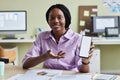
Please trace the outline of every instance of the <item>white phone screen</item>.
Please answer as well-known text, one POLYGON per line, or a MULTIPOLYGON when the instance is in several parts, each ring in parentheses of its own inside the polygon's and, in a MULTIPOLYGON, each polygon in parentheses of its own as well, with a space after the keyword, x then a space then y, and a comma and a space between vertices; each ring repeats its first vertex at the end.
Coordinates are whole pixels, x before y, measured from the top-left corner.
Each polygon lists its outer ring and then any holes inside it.
POLYGON ((82 57, 88 57, 89 56, 89 52, 91 44, 92 38, 88 36, 83 36, 82 39, 80 50, 79 56, 82 57))

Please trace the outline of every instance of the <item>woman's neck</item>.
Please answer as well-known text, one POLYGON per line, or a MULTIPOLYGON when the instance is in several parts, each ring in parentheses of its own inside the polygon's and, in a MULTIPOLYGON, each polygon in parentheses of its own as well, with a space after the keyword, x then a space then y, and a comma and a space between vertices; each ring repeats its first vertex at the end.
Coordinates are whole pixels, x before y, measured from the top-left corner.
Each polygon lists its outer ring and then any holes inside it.
POLYGON ((57 31, 59 32, 53 32, 52 30, 52 34, 56 41, 57 42, 59 42, 60 37, 66 33, 66 30, 65 30, 61 32, 57 31))

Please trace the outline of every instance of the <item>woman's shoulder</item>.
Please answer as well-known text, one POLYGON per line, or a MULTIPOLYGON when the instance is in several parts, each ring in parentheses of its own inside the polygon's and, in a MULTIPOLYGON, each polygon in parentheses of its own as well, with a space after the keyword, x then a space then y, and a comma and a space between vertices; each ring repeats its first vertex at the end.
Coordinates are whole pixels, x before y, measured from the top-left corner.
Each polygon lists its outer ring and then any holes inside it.
POLYGON ((70 29, 68 32, 71 36, 72 37, 76 37, 80 38, 82 35, 78 33, 73 31, 73 30, 70 29))
POLYGON ((52 31, 45 31, 40 33, 39 32, 38 37, 48 37, 49 34, 50 36, 51 32, 52 31))

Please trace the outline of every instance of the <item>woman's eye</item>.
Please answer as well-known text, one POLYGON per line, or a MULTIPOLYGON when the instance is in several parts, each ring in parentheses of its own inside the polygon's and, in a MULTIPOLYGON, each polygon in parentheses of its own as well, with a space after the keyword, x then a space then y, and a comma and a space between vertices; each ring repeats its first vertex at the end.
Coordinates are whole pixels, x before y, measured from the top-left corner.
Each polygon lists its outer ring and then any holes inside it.
POLYGON ((62 20, 64 18, 61 16, 57 16, 59 17, 50 17, 49 20, 56 20, 54 19, 62 20))
POLYGON ((63 19, 61 18, 63 17, 58 17, 59 20, 63 19))
POLYGON ((50 17, 49 20, 54 20, 54 17, 50 17))

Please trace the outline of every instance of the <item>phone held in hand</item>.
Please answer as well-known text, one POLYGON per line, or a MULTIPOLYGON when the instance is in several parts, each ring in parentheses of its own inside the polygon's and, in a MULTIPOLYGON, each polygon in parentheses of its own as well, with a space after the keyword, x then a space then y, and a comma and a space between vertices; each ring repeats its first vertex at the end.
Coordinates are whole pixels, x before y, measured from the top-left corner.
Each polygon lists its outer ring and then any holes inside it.
POLYGON ((81 45, 79 55, 81 57, 86 57, 86 59, 89 55, 90 48, 92 40, 92 37, 87 36, 83 36, 81 41, 81 45))

